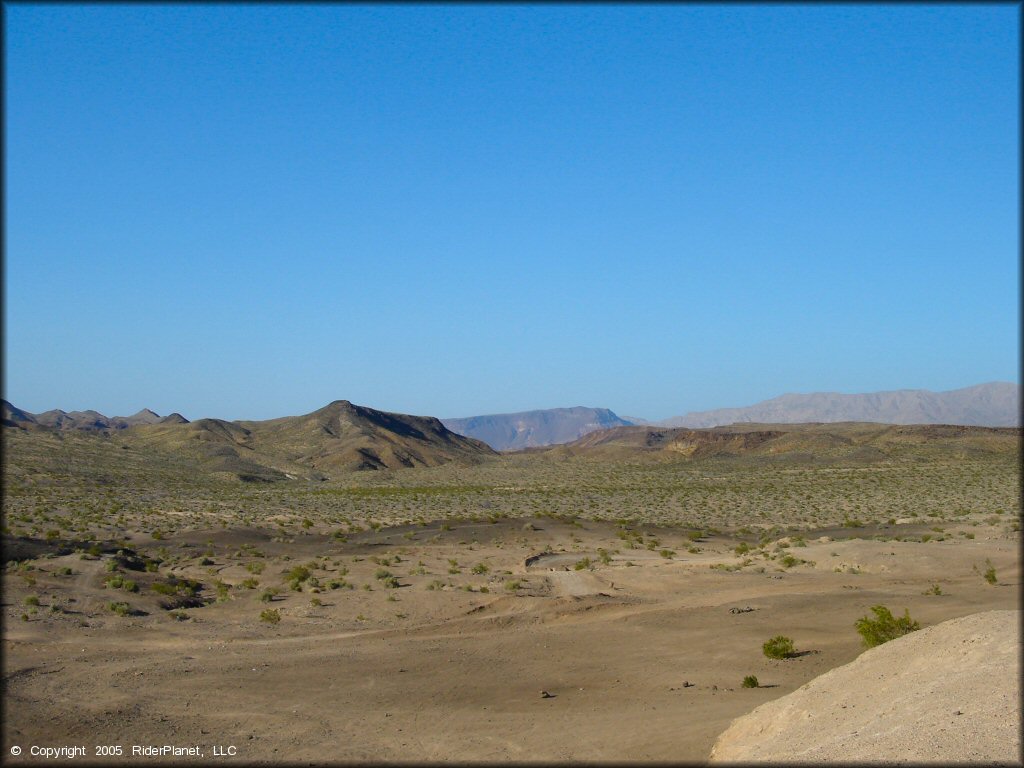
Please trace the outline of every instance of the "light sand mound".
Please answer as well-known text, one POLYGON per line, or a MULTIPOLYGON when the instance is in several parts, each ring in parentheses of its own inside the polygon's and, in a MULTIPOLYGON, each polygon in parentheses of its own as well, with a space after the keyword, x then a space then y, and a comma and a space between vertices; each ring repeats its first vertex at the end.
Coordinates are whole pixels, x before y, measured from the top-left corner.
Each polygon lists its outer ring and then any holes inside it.
POLYGON ((868 650, 852 662, 820 676, 790 694, 760 706, 736 720, 717 739, 710 757, 712 762, 763 761, 778 763, 843 761, 848 762, 1020 762, 1020 611, 989 611, 947 621, 868 650))

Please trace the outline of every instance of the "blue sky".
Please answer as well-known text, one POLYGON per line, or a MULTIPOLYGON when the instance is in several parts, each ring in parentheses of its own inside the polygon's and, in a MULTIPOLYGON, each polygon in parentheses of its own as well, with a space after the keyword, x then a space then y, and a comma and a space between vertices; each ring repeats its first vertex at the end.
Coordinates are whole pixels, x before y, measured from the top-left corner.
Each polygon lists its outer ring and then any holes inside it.
POLYGON ((6 89, 5 398, 28 411, 93 408, 117 416, 146 407, 189 417, 266 418, 308 412, 338 398, 393 411, 449 417, 588 404, 654 420, 700 409, 745 405, 787 392, 950 389, 991 380, 1018 381, 1019 7, 1012 5, 712 5, 590 6, 120 5, 5 5, 6 89))

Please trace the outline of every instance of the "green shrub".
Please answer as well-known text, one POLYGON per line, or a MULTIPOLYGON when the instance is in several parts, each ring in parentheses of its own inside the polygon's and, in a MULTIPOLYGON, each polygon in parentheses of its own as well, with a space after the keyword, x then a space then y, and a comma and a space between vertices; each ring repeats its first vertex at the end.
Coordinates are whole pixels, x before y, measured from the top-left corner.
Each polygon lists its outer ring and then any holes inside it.
POLYGON ((895 618, 888 608, 882 605, 871 606, 871 610, 875 615, 875 620, 865 616, 855 622, 855 626, 858 632, 862 636, 865 647, 869 648, 874 647, 911 632, 920 629, 920 624, 909 617, 909 610, 905 610, 904 617, 895 618))
POLYGON ((30 595, 24 598, 24 604, 30 606, 40 606, 40 601, 38 597, 34 595, 30 595))
POLYGON ((757 677, 753 675, 748 675, 743 678, 742 685, 743 688, 759 688, 759 683, 757 677))
POLYGON ((574 570, 582 570, 590 567, 591 561, 589 557, 585 557, 578 561, 574 565, 574 570))
POLYGON ((260 620, 267 623, 276 624, 280 622, 281 618, 279 611, 275 609, 264 609, 260 615, 260 620))
POLYGON ((772 638, 763 644, 763 652, 765 656, 771 659, 785 659, 791 657, 795 652, 795 647, 791 638, 780 635, 772 638))
POLYGON ((489 566, 485 563, 481 562, 474 566, 471 570, 472 573, 477 574, 486 574, 489 570, 489 566))

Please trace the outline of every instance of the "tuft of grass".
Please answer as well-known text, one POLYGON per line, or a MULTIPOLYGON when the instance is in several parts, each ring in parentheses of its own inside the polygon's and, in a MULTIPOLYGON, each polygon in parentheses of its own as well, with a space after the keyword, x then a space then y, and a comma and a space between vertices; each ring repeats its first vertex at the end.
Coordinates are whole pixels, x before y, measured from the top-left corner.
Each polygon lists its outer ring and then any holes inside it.
POLYGON ((758 688, 759 686, 758 678, 753 675, 748 675, 743 678, 742 683, 742 688, 758 688))

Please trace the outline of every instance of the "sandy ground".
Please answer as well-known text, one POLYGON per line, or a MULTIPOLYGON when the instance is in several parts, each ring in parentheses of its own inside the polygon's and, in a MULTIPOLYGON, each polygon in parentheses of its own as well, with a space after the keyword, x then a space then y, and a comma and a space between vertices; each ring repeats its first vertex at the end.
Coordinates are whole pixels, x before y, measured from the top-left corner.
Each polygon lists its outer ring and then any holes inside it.
MULTIPOLYGON (((670 559, 644 548, 622 551, 601 564, 596 550, 622 548, 613 525, 587 522, 573 527, 546 520, 530 531, 519 520, 416 531, 383 531, 343 544, 315 535, 280 544, 259 531, 194 532, 193 541, 211 549, 213 565, 180 567, 181 574, 210 574, 236 586, 226 601, 188 610, 185 622, 160 609, 144 584, 137 596, 104 588, 106 556, 93 561, 75 555, 35 560, 29 578, 8 573, 4 581, 4 753, 11 764, 43 762, 30 748, 83 746, 88 760, 118 762, 95 753, 98 745, 119 745, 129 763, 134 745, 198 746, 206 763, 217 749, 235 753, 222 759, 248 762, 433 761, 705 761, 717 737, 734 719, 857 657, 863 650, 852 623, 876 603, 909 612, 924 626, 986 610, 1017 608, 1019 597, 1019 540, 995 533, 923 543, 855 539, 815 541, 789 551, 814 564, 725 572, 708 566, 741 562, 731 551, 737 541, 719 537, 701 542, 699 553, 687 553, 682 533, 658 532, 678 553, 670 559), (244 544, 266 550, 265 585, 290 565, 323 556, 322 582, 344 565, 356 590, 284 591, 270 604, 236 585, 250 573, 228 554, 244 544), (374 581, 372 555, 400 554, 398 589, 383 589, 374 581), (762 642, 779 633, 792 637, 801 656, 783 661, 768 660, 761 651, 762 642), (103 607, 114 597, 142 607, 148 615, 117 617, 103 607), (1000 582, 990 586, 975 569, 990 557, 1000 582), (560 547, 577 551, 525 564, 527 556, 560 547), (260 611, 279 610, 280 624, 260 622, 260 611), (39 595, 39 607, 22 621, 29 595, 39 595), (744 690, 741 680, 756 674, 762 687, 744 690), (488 562, 488 572, 473 575, 470 565, 488 562), (573 565, 588 554, 593 566, 576 570, 573 565), (510 579, 522 581, 517 591, 503 588, 510 579), (451 559, 459 563, 457 575, 446 573, 451 559), (433 579, 453 585, 429 590, 433 579), (923 594, 937 583, 943 595, 923 594), (421 562, 426 573, 409 574, 421 562)), ((138 540, 139 552, 169 543, 138 540)))
POLYGON ((763 705, 734 722, 716 741, 711 758, 718 762, 765 762, 777 764, 841 762, 1021 764, 1020 611, 991 611, 950 620, 896 639, 868 651, 849 664, 829 672, 781 699, 763 705))

